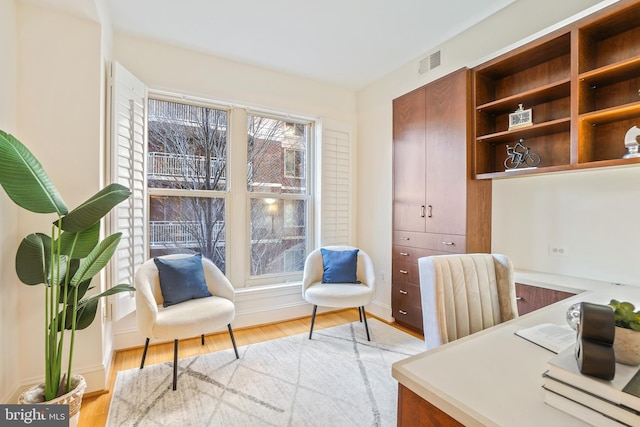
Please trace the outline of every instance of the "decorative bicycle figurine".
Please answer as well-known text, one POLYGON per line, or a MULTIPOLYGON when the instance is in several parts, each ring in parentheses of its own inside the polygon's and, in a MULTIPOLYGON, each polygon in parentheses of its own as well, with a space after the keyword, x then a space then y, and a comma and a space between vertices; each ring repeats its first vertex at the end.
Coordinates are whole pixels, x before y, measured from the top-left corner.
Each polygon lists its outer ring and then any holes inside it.
POLYGON ((541 157, 537 154, 530 151, 529 147, 523 145, 524 140, 522 137, 515 146, 506 145, 507 157, 504 162, 505 169, 513 169, 518 168, 521 164, 525 164, 529 167, 535 167, 539 165, 541 161, 541 157))

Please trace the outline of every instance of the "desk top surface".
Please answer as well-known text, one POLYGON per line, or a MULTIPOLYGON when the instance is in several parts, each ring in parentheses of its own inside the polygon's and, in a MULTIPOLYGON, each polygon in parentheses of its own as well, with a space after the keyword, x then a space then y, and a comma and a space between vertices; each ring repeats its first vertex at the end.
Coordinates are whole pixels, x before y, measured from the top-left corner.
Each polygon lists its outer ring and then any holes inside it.
POLYGON ((507 322, 395 363, 392 368, 392 375, 400 383, 467 426, 509 426, 532 427, 561 425, 566 427, 586 425, 579 420, 545 404, 542 375, 547 369, 547 361, 555 354, 515 335, 517 330, 543 323, 566 324, 566 312, 570 305, 581 300, 606 305, 611 298, 640 302, 640 287, 605 284, 585 291, 575 296, 507 322))

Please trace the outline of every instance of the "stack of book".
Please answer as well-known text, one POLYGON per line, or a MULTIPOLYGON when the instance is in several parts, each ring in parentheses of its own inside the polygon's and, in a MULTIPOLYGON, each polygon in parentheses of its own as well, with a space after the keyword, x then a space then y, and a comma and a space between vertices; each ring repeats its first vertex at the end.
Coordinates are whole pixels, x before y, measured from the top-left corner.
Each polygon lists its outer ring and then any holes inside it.
POLYGON ((640 366, 630 366, 617 363, 615 376, 612 382, 581 374, 572 347, 561 352, 548 361, 548 371, 544 373, 545 403, 584 421, 591 425, 604 426, 640 426, 640 366))

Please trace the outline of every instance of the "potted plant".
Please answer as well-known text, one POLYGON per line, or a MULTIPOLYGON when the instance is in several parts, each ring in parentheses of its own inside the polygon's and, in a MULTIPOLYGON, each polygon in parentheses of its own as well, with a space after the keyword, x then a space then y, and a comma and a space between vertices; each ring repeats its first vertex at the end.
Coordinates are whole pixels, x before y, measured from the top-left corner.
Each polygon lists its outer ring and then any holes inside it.
POLYGON ((128 198, 131 193, 129 189, 119 184, 109 185, 69 212, 61 196, 38 161, 26 147, 14 137, 0 130, 0 184, 12 201, 22 208, 35 213, 52 214, 51 235, 38 232, 30 234, 23 239, 17 250, 15 263, 18 279, 28 285, 43 285, 45 323, 43 327, 45 376, 43 384, 26 391, 20 398, 20 403, 37 403, 41 402, 70 404, 71 419, 76 405, 79 412, 80 403, 72 404, 70 395, 74 395, 74 388, 78 389, 80 402, 86 383, 83 378, 72 371, 76 332, 89 326, 95 318, 100 297, 135 290, 131 285, 119 284, 99 294, 87 296, 92 278, 106 265, 114 253, 121 237, 121 233, 115 233, 100 241, 100 220, 118 204, 128 198), (67 335, 69 340, 68 351, 64 351, 67 335), (63 360, 66 356, 67 367, 63 372, 63 360))
POLYGON ((616 359, 616 362, 635 366, 640 364, 640 332, 640 311, 636 311, 634 304, 624 301, 622 302, 612 299, 609 304, 614 309, 615 325, 615 336, 613 345, 616 359))

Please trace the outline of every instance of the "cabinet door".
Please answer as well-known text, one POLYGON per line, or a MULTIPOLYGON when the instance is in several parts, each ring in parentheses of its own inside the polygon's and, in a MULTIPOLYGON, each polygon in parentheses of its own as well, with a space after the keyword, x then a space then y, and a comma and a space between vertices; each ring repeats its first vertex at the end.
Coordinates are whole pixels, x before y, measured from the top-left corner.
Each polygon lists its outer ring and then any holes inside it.
POLYGON ((394 176, 393 191, 393 230, 415 231, 424 232, 425 228, 424 212, 425 208, 425 179, 424 170, 425 148, 425 90, 421 88, 393 100, 393 172, 394 176))
POLYGON ((517 303, 519 315, 523 315, 546 306, 570 297, 576 294, 567 292, 533 286, 516 283, 516 287, 517 303))
POLYGON ((461 70, 434 82, 426 86, 426 186, 427 217, 426 228, 428 232, 448 234, 466 234, 466 191, 467 169, 468 118, 468 70, 461 70))

